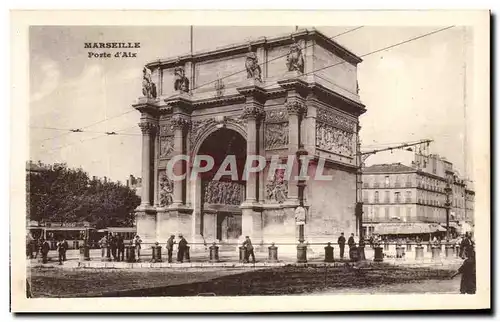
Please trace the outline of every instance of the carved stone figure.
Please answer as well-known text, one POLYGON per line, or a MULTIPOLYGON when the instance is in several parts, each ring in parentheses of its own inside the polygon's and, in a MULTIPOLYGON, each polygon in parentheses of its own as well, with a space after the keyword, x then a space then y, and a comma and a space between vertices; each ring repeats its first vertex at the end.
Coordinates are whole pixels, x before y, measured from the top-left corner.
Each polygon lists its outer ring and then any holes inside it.
POLYGON ((169 136, 165 137, 160 137, 160 158, 166 158, 170 156, 174 149, 173 137, 172 136, 169 136))
POLYGON ((287 148, 288 144, 288 135, 289 133, 288 122, 284 122, 282 123, 274 123, 266 124, 265 133, 265 146, 266 150, 276 149, 283 148, 287 148))
POLYGON ((204 200, 205 203, 214 204, 237 205, 240 205, 243 200, 243 185, 239 183, 235 182, 209 181, 207 184, 205 189, 204 200))
POLYGON ((339 129, 328 124, 317 122, 316 125, 316 146, 320 149, 342 155, 348 156, 352 156, 353 152, 353 133, 347 132, 341 129, 339 129))
POLYGON ((301 73, 305 72, 304 71, 304 61, 301 49, 298 43, 296 43, 294 39, 294 43, 290 46, 288 56, 287 54, 287 59, 286 64, 289 72, 290 71, 298 71, 301 73))
POLYGON ((288 193, 288 181, 284 180, 285 170, 283 169, 278 169, 275 174, 274 179, 266 184, 266 199, 272 201, 279 202, 277 203, 282 203, 287 199, 288 193))
POLYGON ((251 51, 251 47, 249 47, 249 52, 247 53, 245 65, 247 72, 247 78, 255 79, 256 80, 261 82, 262 80, 261 73, 261 69, 259 65, 257 56, 255 52, 251 51))
POLYGON ((173 181, 168 178, 168 177, 165 173, 161 173, 159 179, 159 184, 160 196, 159 201, 161 206, 165 207, 168 206, 173 203, 173 181))
POLYGON ((152 82, 151 75, 151 70, 144 66, 143 71, 142 92, 144 96, 144 97, 156 99, 157 95, 156 89, 156 85, 152 82))
POLYGON ((185 75, 185 71, 183 67, 179 66, 174 69, 175 80, 174 81, 174 90, 177 91, 188 93, 189 91, 189 80, 185 75))
POLYGON ((335 113, 331 110, 323 107, 317 108, 316 120, 323 123, 331 125, 347 132, 356 132, 356 122, 345 117, 335 113))

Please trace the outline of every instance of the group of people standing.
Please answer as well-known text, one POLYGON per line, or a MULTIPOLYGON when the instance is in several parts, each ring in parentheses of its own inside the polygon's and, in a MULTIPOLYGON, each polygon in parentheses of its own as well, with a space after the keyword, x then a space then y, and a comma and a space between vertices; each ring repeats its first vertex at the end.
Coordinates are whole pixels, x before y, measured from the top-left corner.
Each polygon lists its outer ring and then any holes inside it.
MULTIPOLYGON (((30 259, 36 259, 40 253, 43 263, 48 263, 48 254, 51 248, 50 242, 42 237, 35 240, 31 234, 28 234, 26 244, 26 256, 30 259)), ((62 265, 62 261, 66 261, 66 253, 69 248, 69 243, 63 238, 58 241, 56 245, 56 249, 58 254, 59 265, 62 265)))
MULTIPOLYGON (((339 237, 337 242, 339 246, 340 252, 340 258, 343 259, 344 257, 344 252, 346 241, 345 236, 344 238, 344 233, 342 232, 340 237, 339 237)), ((349 251, 350 257, 352 257, 352 253, 351 250, 356 247, 356 243, 354 238, 354 234, 352 232, 351 235, 347 241, 347 243, 349 247, 350 253, 349 251)))
MULTIPOLYGON (((178 262, 182 263, 186 257, 188 253, 188 243, 186 239, 184 238, 182 234, 179 234, 179 239, 177 253, 177 262, 178 262)), ((175 244, 177 244, 177 242, 173 239, 175 239, 175 235, 171 235, 167 241, 166 247, 167 253, 167 257, 168 263, 172 263, 173 249, 175 244)))
MULTIPOLYGON (((106 257, 106 246, 110 248, 111 255, 115 261, 124 261, 125 253, 125 241, 122 235, 114 233, 108 233, 108 235, 103 236, 99 242, 99 244, 102 250, 102 257, 106 257)), ((140 245, 141 241, 139 236, 136 236, 134 239, 135 242, 137 239, 136 252, 140 253, 140 245)))

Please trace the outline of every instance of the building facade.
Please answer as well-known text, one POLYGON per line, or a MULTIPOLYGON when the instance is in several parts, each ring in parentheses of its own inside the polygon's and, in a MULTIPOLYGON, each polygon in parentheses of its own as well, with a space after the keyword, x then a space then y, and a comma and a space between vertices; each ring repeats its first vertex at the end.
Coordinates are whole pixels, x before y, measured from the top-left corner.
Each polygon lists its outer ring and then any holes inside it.
POLYGON ((342 231, 355 233, 360 223, 355 216, 357 196, 356 186, 359 116, 366 111, 359 98, 357 83, 357 66, 361 59, 316 30, 299 30, 292 34, 273 38, 262 38, 251 43, 237 44, 211 51, 151 62, 144 68, 143 95, 134 106, 141 114, 140 127, 143 133, 142 160, 142 204, 137 210, 137 231, 143 240, 164 242, 172 234, 182 233, 196 249, 196 243, 217 241, 231 243, 247 235, 256 243, 297 243, 297 230, 294 213, 302 200, 306 213, 305 237, 307 241, 324 240, 332 241, 342 231), (226 155, 233 155, 239 172, 249 156, 262 155, 267 161, 263 171, 245 178, 239 174, 236 178, 226 175, 214 180, 214 172, 193 174, 193 162, 180 161, 173 164, 173 172, 178 175, 187 174, 181 181, 172 180, 167 174, 167 166, 174 157, 181 155, 195 156, 204 154, 212 156, 215 161, 214 169, 222 167, 226 155), (306 180, 301 190, 295 176, 299 170, 299 162, 290 158, 298 154, 307 154, 311 159, 306 172, 313 177, 317 170, 332 177, 330 181, 306 180), (278 157, 282 166, 293 173, 289 181, 283 178, 282 169, 272 173, 270 165, 272 157, 278 157), (320 160, 326 161, 322 170, 319 166, 320 160))
POLYGON ((367 236, 376 233, 382 234, 386 231, 396 232, 398 223, 406 223, 401 226, 401 234, 430 234, 443 231, 446 226, 447 204, 447 186, 451 189, 449 199, 450 205, 449 222, 450 232, 462 233, 471 229, 470 224, 474 215, 473 209, 474 193, 470 188, 466 188, 465 180, 460 178, 450 162, 436 155, 427 156, 416 154, 415 159, 411 166, 404 165, 400 163, 388 164, 377 164, 363 169, 363 230, 367 236), (409 222, 413 225, 405 225, 409 222))

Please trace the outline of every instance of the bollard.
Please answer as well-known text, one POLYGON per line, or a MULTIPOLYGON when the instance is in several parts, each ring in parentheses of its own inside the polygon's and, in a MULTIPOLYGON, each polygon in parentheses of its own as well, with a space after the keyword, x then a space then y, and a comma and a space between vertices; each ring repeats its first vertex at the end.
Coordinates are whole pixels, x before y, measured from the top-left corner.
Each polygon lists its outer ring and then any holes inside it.
POLYGON ((185 262, 189 263, 190 261, 191 263, 190 258, 190 246, 186 246, 185 255, 185 262))
POLYGON ((411 244, 409 241, 406 245, 406 251, 409 252, 412 250, 411 244))
POLYGON ((154 246, 150 247, 152 248, 152 262, 154 263, 158 262, 162 262, 161 254, 161 250, 162 248, 157 241, 154 246))
POLYGON ((219 256, 218 252, 219 248, 216 244, 215 242, 209 247, 210 253, 210 262, 214 263, 215 262, 219 262, 219 256))
POLYGON ((434 260, 438 260, 440 256, 439 249, 440 251, 440 247, 436 246, 433 246, 431 252, 432 250, 432 259, 434 260))
POLYGON ((243 263, 245 260, 245 256, 246 248, 244 246, 240 246, 239 249, 239 259, 240 263, 243 263))
POLYGON ((349 253, 350 261, 355 262, 359 260, 359 254, 358 250, 356 246, 354 246, 349 249, 349 253))
POLYGON ((420 245, 417 245, 415 248, 415 259, 418 260, 422 260, 424 257, 424 253, 423 251, 424 247, 420 245))
POLYGON ((358 260, 366 260, 364 248, 364 246, 359 246, 357 247, 358 253, 358 260))
POLYGON ((401 245, 397 245, 396 248, 396 258, 403 258, 404 254, 404 249, 401 245))
POLYGON ((325 250, 325 262, 330 263, 334 261, 334 256, 333 254, 334 248, 332 247, 330 242, 328 242, 326 247, 324 248, 325 250))
POLYGON ((297 244, 297 263, 307 263, 307 245, 302 242, 299 242, 298 246, 297 244))
POLYGON ((90 259, 90 250, 88 244, 84 243, 85 244, 80 247, 80 261, 89 261, 90 259))
POLYGON ((449 244, 448 243, 445 247, 445 256, 447 259, 451 259, 454 255, 454 246, 449 244))
POLYGON ((125 251, 126 261, 130 263, 136 262, 135 261, 135 247, 132 245, 126 245, 125 247, 125 251))
POLYGON ((268 259, 269 262, 277 262, 278 260, 278 249, 273 242, 270 247, 268 247, 269 256, 268 259))
POLYGON ((389 245, 388 241, 384 241, 384 250, 387 250, 385 251, 389 250, 389 245))
POLYGON ((431 242, 429 241, 427 245, 427 252, 431 252, 432 246, 431 242))
POLYGON ((383 248, 379 246, 377 246, 375 247, 374 260, 376 262, 382 262, 383 260, 383 248))

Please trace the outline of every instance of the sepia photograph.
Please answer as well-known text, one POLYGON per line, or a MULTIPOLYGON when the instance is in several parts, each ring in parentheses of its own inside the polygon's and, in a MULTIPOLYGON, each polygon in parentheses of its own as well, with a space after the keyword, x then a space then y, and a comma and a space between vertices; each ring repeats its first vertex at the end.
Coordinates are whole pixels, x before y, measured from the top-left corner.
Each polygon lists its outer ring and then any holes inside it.
POLYGON ((16 181, 11 213, 11 259, 13 308, 22 311, 73 311, 130 309, 191 312, 188 300, 204 302, 195 311, 316 311, 400 309, 490 309, 489 16, 488 11, 436 12, 382 12, 358 14, 344 12, 290 13, 277 21, 255 19, 260 13, 211 14, 199 21, 194 14, 150 12, 114 13, 118 20, 105 22, 112 12, 75 12, 54 24, 43 11, 13 13, 13 24, 19 24, 17 61, 25 65, 13 93, 20 101, 18 139, 25 152, 15 152, 16 181), (97 303, 110 300, 111 306, 103 308, 97 303), (270 309, 271 301, 283 301, 270 309))

